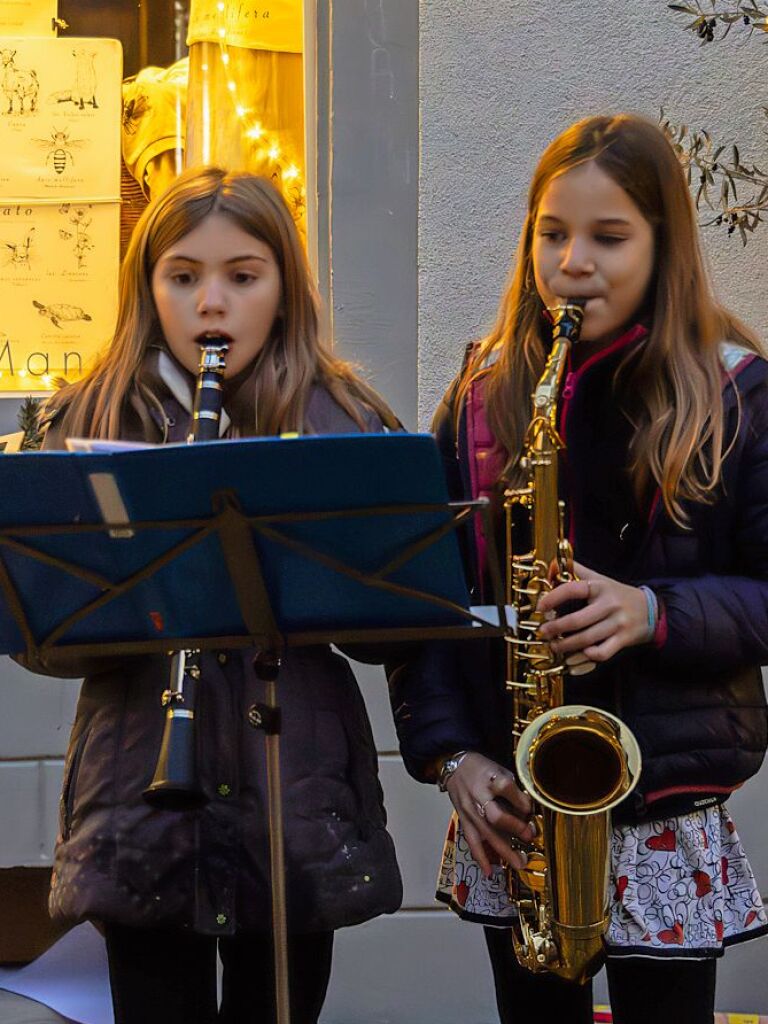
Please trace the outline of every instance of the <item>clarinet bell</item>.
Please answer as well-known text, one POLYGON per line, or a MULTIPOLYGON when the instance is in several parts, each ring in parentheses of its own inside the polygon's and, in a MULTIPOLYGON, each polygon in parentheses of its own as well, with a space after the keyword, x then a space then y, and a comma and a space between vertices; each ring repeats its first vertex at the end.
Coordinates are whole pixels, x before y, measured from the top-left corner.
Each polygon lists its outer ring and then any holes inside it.
POLYGON ((161 745, 152 782, 143 794, 145 801, 154 807, 167 810, 186 810, 198 808, 207 802, 197 775, 195 751, 195 723, 196 689, 200 673, 193 652, 178 651, 171 658, 171 686, 162 694, 162 703, 167 709, 161 745))
POLYGON ((170 706, 168 710, 159 754, 153 779, 143 795, 146 802, 158 809, 183 811, 199 808, 207 802, 195 770, 195 742, 194 713, 183 708, 170 706))

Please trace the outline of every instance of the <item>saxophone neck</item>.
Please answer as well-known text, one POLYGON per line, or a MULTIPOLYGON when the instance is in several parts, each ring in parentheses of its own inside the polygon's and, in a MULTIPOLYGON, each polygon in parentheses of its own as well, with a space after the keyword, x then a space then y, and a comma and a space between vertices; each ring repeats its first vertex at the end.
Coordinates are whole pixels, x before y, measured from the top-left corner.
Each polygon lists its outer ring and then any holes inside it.
POLYGON ((547 358, 544 370, 537 384, 532 397, 532 420, 536 421, 543 418, 554 426, 556 421, 557 405, 561 391, 563 378, 571 345, 570 341, 565 338, 557 338, 554 342, 547 358))
POLYGON ((554 427, 559 396, 571 346, 578 341, 584 314, 584 306, 574 300, 569 300, 564 303, 548 310, 552 320, 552 346, 546 361, 544 370, 533 393, 533 420, 543 416, 554 427))

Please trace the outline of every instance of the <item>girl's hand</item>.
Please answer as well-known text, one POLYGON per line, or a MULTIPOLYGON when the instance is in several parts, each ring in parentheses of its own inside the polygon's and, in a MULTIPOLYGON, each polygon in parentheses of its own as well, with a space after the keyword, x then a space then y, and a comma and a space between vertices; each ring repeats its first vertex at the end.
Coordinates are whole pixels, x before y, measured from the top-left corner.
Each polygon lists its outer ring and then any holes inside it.
POLYGON ((642 590, 601 575, 575 562, 574 569, 579 579, 559 586, 542 596, 537 607, 541 612, 555 612, 562 604, 574 600, 587 600, 586 606, 577 611, 546 622, 539 628, 539 637, 548 641, 555 652, 564 656, 572 674, 580 674, 594 667, 594 663, 605 662, 624 648, 646 642, 651 639, 646 598, 642 590))
POLYGON ((526 821, 532 810, 531 800, 516 784, 511 772, 480 754, 473 751, 465 756, 447 783, 447 791, 457 812, 472 855, 486 877, 491 877, 491 862, 484 843, 507 864, 516 869, 524 867, 527 859, 524 853, 513 848, 508 841, 511 835, 529 843, 535 837, 535 829, 526 821))

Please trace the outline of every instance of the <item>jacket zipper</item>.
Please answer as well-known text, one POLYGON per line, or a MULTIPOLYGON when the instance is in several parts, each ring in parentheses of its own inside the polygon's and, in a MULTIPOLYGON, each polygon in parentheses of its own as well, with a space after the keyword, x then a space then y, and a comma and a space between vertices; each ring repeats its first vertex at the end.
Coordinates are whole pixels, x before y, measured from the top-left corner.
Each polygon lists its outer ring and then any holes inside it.
POLYGON ((87 735, 87 728, 79 738, 72 757, 64 786, 62 790, 61 800, 62 818, 61 825, 62 839, 68 839, 71 831, 77 780, 87 735))

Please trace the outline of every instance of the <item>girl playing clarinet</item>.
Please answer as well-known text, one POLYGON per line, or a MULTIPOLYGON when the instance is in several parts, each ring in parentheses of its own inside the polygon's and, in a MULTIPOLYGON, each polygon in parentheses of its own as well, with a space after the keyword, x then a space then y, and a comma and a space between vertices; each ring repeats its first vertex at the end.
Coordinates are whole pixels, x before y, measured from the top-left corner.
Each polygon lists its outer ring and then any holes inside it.
MULTIPOLYGON (((74 923, 89 918, 104 926, 116 1024, 193 1024, 273 1022, 274 1008, 264 736, 249 724, 248 708, 265 697, 254 669, 255 649, 222 650, 200 654, 201 685, 196 718, 199 782, 207 801, 200 809, 182 811, 151 808, 142 796, 152 777, 164 724, 160 696, 168 681, 168 657, 157 655, 96 659, 76 665, 54 658, 43 668, 55 675, 85 675, 66 764, 50 906, 54 917, 74 923), (217 1010, 217 946, 223 965, 222 1004, 217 1010)), ((117 327, 110 347, 85 379, 58 392, 48 404, 45 448, 61 447, 69 435, 166 443, 186 440, 191 431, 192 399, 201 346, 214 338, 227 345, 221 430, 224 437, 373 432, 398 424, 377 394, 322 343, 317 297, 294 224, 281 198, 264 179, 211 168, 183 175, 143 214, 123 263, 117 327)), ((282 758, 287 875, 291 1018, 294 1024, 315 1024, 329 981, 334 930, 398 909, 401 897, 400 877, 385 820, 371 730, 349 663, 326 646, 290 650, 281 664, 282 758)))

